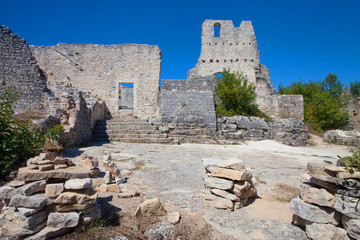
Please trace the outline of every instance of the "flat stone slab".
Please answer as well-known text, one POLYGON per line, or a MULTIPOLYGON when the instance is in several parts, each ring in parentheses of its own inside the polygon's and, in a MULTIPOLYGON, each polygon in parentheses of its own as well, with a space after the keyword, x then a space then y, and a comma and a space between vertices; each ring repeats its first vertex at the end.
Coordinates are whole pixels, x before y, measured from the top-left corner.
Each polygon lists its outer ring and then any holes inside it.
POLYGON ((25 168, 20 168, 16 180, 23 181, 34 181, 38 180, 54 178, 57 179, 68 179, 81 178, 79 179, 86 178, 90 178, 91 176, 89 171, 90 170, 79 166, 73 166, 66 169, 59 169, 47 171, 32 170, 25 168))

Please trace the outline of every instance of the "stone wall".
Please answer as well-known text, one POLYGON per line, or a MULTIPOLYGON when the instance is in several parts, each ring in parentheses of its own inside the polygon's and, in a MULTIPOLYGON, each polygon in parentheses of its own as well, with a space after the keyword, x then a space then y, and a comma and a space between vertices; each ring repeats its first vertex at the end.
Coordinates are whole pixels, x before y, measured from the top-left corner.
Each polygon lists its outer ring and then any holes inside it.
POLYGON ((309 141, 308 128, 304 125, 302 120, 289 118, 287 119, 281 119, 275 118, 269 123, 257 117, 235 116, 233 117, 225 117, 217 119, 218 135, 220 140, 225 139, 231 142, 240 142, 244 140, 263 140, 272 139, 285 144, 295 146, 302 146, 308 144, 309 141))
POLYGON ((43 103, 43 99, 46 95, 47 90, 46 83, 46 79, 36 62, 26 41, 15 34, 8 28, 4 26, 0 26, 0 93, 6 89, 10 89, 15 91, 18 93, 19 97, 16 103, 16 113, 19 113, 30 110, 38 109, 42 110, 44 108, 43 103))
POLYGON ((360 131, 360 97, 359 97, 352 99, 349 103, 347 107, 349 116, 349 122, 347 128, 351 130, 355 129, 359 131, 360 131))
POLYGON ((202 26, 201 47, 201 54, 195 67, 188 72, 188 78, 199 76, 213 75, 222 72, 224 68, 234 71, 242 72, 246 75, 250 82, 256 84, 258 95, 269 95, 274 93, 275 89, 271 84, 269 71, 265 66, 260 64, 258 47, 253 27, 250 21, 243 21, 238 28, 234 26, 232 21, 222 20, 205 20, 202 26), (214 27, 220 27, 220 37, 214 37, 214 27))
POLYGON ((214 77, 210 76, 210 77, 197 78, 185 80, 164 80, 161 91, 161 107, 162 121, 163 125, 168 126, 181 132, 185 131, 191 135, 205 133, 209 134, 216 132, 216 119, 213 94, 213 86, 215 81, 216 81, 214 77))
POLYGON ((49 82, 57 83, 67 86, 71 86, 90 95, 105 101, 110 113, 115 114, 119 113, 119 83, 134 83, 134 115, 143 119, 157 119, 160 117, 159 84, 161 61, 161 50, 156 46, 131 44, 113 45, 73 44, 57 44, 59 45, 48 47, 43 47, 31 46, 34 55, 41 69, 45 71, 49 82))
POLYGON ((49 87, 52 91, 53 95, 46 103, 48 111, 48 118, 39 122, 40 124, 47 127, 53 125, 51 122, 59 123, 63 124, 65 131, 61 137, 61 142, 66 146, 79 145, 90 140, 92 132, 97 120, 102 120, 104 117, 105 106, 104 102, 94 98, 74 88, 70 88, 64 87, 59 84, 49 83, 49 87))
POLYGON ((294 118, 304 120, 304 110, 303 95, 271 95, 269 96, 257 96, 256 102, 259 106, 260 110, 264 112, 269 116, 275 118, 294 118))

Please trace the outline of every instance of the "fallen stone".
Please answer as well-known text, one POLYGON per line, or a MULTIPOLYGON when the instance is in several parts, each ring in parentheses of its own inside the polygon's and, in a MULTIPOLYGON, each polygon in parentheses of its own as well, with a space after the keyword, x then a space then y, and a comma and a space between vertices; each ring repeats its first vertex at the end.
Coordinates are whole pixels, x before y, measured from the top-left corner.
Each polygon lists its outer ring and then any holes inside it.
POLYGON ((303 219, 295 214, 293 214, 292 221, 292 223, 293 225, 305 227, 307 225, 313 223, 309 221, 308 221, 304 219, 303 219))
MULTIPOLYGON (((35 164, 40 165, 49 165, 53 164, 53 161, 49 160, 44 160, 40 161, 36 161, 35 164)), ((40 169, 40 166, 39 167, 40 169)))
POLYGON ((43 194, 36 194, 38 195, 29 196, 17 195, 12 197, 9 204, 10 207, 16 207, 35 208, 42 208, 46 206, 50 203, 51 203, 50 199, 43 194))
POLYGON ((323 240, 327 239, 336 240, 350 240, 345 229, 337 227, 331 224, 323 224, 313 223, 311 224, 306 226, 306 233, 309 238, 315 240, 323 240))
POLYGON ((114 177, 113 177, 111 172, 110 171, 106 171, 104 178, 105 178, 105 183, 108 184, 112 184, 114 181, 114 177))
POLYGON ((111 240, 129 240, 126 236, 120 235, 118 236, 116 236, 109 239, 111 240))
POLYGON ((104 163, 103 163, 106 170, 111 172, 111 174, 115 177, 121 177, 121 173, 119 168, 117 166, 115 162, 111 160, 105 160, 104 163))
POLYGON ((211 193, 212 193, 218 196, 228 199, 232 201, 240 201, 240 200, 236 195, 223 190, 217 189, 210 189, 211 193))
POLYGON ((312 178, 314 178, 319 180, 337 185, 350 189, 360 189, 360 182, 354 179, 345 179, 334 177, 322 175, 310 174, 312 178))
POLYGON ((181 216, 179 212, 170 212, 172 213, 168 213, 167 216, 167 221, 173 224, 176 224, 180 222, 180 220, 181 216))
POLYGON ((302 184, 300 188, 300 196, 303 201, 307 203, 315 204, 321 206, 328 207, 332 207, 334 204, 335 200, 335 196, 331 194, 327 191, 325 189, 312 187, 310 185, 306 184, 302 184))
POLYGON ((94 189, 98 192, 107 192, 108 188, 108 185, 104 184, 102 184, 94 189))
POLYGON ((34 234, 46 227, 46 221, 40 223, 32 228, 30 229, 21 227, 16 223, 12 222, 8 222, 1 227, 0 228, 0 239, 22 239, 27 236, 34 234), (4 237, 9 237, 7 238, 2 238, 4 237))
POLYGON ((92 182, 91 178, 84 178, 82 179, 71 179, 66 181, 64 186, 66 190, 67 189, 73 190, 90 189, 92 186, 92 182))
POLYGON ((360 179, 360 172, 358 171, 354 172, 353 174, 346 172, 339 172, 337 175, 338 178, 348 179, 351 178, 356 179, 360 179))
POLYGON ((360 214, 359 199, 357 198, 347 196, 339 195, 335 195, 335 199, 334 208, 335 209, 339 212, 351 218, 353 218, 360 219, 360 214))
POLYGON ((115 179, 115 183, 118 184, 120 184, 125 183, 125 179, 122 177, 116 177, 115 179))
POLYGON ((80 216, 80 218, 81 224, 85 226, 90 224, 96 220, 96 219, 100 218, 101 214, 101 213, 100 209, 95 209, 97 210, 94 210, 85 214, 82 213, 80 216))
POLYGON ((26 168, 20 168, 18 172, 18 175, 17 180, 28 182, 35 181, 43 179, 52 179, 50 178, 59 179, 63 179, 84 178, 89 178, 90 176, 89 170, 81 167, 75 166, 64 169, 59 169, 51 171, 47 171, 43 172, 36 170, 30 170, 26 168))
POLYGON ((247 181, 243 181, 239 182, 235 182, 234 185, 234 189, 238 190, 239 191, 243 192, 251 188, 253 186, 247 181))
POLYGON ((46 152, 45 155, 44 159, 53 160, 55 160, 57 156, 58 157, 60 153, 61 152, 53 151, 51 152, 46 152))
POLYGON ((205 185, 207 188, 215 188, 223 190, 229 190, 233 188, 233 182, 229 180, 218 178, 210 177, 206 175, 204 175, 204 179, 205 185))
POLYGON ((48 197, 55 198, 53 197, 58 197, 64 190, 64 185, 63 183, 59 183, 57 184, 47 184, 45 188, 45 195, 48 197))
POLYGON ((54 165, 53 164, 49 164, 47 165, 39 165, 39 170, 42 171, 46 171, 53 170, 54 169, 54 165))
POLYGON ((136 211, 134 216, 137 217, 142 217, 148 215, 158 216, 162 216, 166 215, 166 211, 161 203, 158 198, 154 198, 152 199, 148 199, 139 205, 136 211))
POLYGON ((62 204, 60 205, 58 205, 55 207, 57 212, 63 212, 78 211, 85 210, 94 205, 92 204, 62 204))
POLYGON ((55 203, 62 204, 93 204, 96 202, 97 198, 97 193, 93 194, 95 195, 90 196, 86 194, 77 193, 73 192, 63 192, 55 199, 55 203))
POLYGON ((355 189, 350 189, 342 190, 344 189, 341 189, 337 190, 334 192, 340 195, 348 196, 353 197, 360 198, 360 191, 355 189))
POLYGON ((323 224, 330 223, 337 226, 340 221, 341 215, 341 214, 330 208, 320 207, 306 203, 302 200, 298 198, 296 198, 291 200, 290 205, 290 210, 303 219, 306 220, 316 223, 325 223, 323 224))
POLYGON ((47 225, 48 227, 57 228, 70 228, 75 227, 79 224, 80 214, 75 212, 58 213, 56 212, 54 213, 50 213, 47 220, 47 225))
POLYGON ((19 207, 17 208, 16 208, 23 216, 28 217, 42 210, 42 208, 33 209, 31 208, 25 208, 19 207))
POLYGON ((55 165, 66 165, 67 167, 66 162, 67 162, 65 158, 58 156, 52 161, 54 162, 51 162, 55 165))
POLYGON ((323 164, 315 163, 308 163, 307 168, 309 174, 311 175, 314 174, 312 175, 317 175, 330 176, 325 170, 325 166, 323 164))
POLYGON ((92 177, 100 175, 101 172, 99 168, 94 168, 90 169, 91 178, 92 177))
POLYGON ((205 204, 206 206, 221 209, 226 209, 233 210, 234 208, 234 204, 231 200, 216 196, 211 194, 207 194, 205 197, 205 204))
POLYGON ((216 163, 215 166, 223 168, 231 169, 239 171, 243 171, 247 168, 244 165, 243 161, 239 159, 235 158, 232 158, 222 161, 216 163))
POLYGON ((23 195, 29 196, 33 194, 38 192, 42 192, 45 191, 46 183, 45 179, 40 181, 38 181, 27 184, 21 187, 16 189, 17 192, 23 195))
POLYGON ((360 220, 358 219, 354 219, 347 217, 349 216, 343 215, 342 218, 342 223, 348 234, 350 236, 355 239, 360 239, 360 220))
MULTIPOLYGON (((9 182, 7 185, 7 186, 17 188, 22 186, 26 184, 24 181, 12 180, 14 181, 9 182)), ((0 194, 1 196, 1 192, 0 194)))
POLYGON ((234 191, 237 197, 239 197, 241 199, 245 199, 255 197, 257 196, 257 192, 256 188, 253 188, 253 187, 249 189, 244 192, 240 192, 240 194, 236 194, 238 193, 234 191))
POLYGON ((7 210, 5 216, 1 220, 0 225, 3 226, 9 223, 10 222, 17 224, 18 227, 33 230, 40 224, 46 220, 49 211, 45 210, 39 211, 29 216, 25 217, 23 214, 12 207, 7 210))
POLYGON ((3 186, 1 187, 0 188, 0 200, 8 199, 9 201, 14 195, 18 194, 15 190, 15 188, 13 187, 7 186, 3 186))
POLYGON ((176 228, 171 223, 167 222, 158 222, 148 228, 145 232, 145 236, 146 236, 148 240, 160 240, 158 239, 175 240, 176 238, 176 228))
POLYGON ((43 240, 52 239, 63 235, 69 232, 70 230, 71 229, 63 228, 57 228, 45 227, 45 228, 36 234, 25 239, 23 240, 43 240))
POLYGON ((209 167, 207 168, 206 168, 208 172, 210 172, 212 176, 216 177, 220 177, 229 179, 237 181, 242 181, 251 180, 252 175, 251 174, 250 172, 246 171, 239 171, 231 169, 228 169, 216 167, 209 167))
POLYGON ((39 169, 39 165, 35 165, 29 164, 31 165, 27 165, 27 168, 30 170, 39 169))
POLYGON ((135 197, 141 195, 136 191, 138 190, 132 189, 126 189, 126 190, 118 194, 118 198, 130 198, 135 197))
POLYGON ((311 177, 310 179, 311 183, 315 184, 316 185, 324 188, 330 191, 331 192, 336 192, 336 191, 344 189, 340 186, 324 181, 311 177))
POLYGON ((99 163, 97 159, 93 158, 89 159, 91 158, 88 157, 81 160, 81 166, 87 167, 90 168, 97 168, 99 165, 99 163))
POLYGON ((54 165, 54 169, 64 169, 68 168, 68 165, 64 164, 60 164, 58 165, 54 165))
POLYGON ((325 169, 331 172, 336 173, 342 172, 346 172, 345 167, 343 167, 332 165, 325 165, 325 167, 324 165, 325 169))

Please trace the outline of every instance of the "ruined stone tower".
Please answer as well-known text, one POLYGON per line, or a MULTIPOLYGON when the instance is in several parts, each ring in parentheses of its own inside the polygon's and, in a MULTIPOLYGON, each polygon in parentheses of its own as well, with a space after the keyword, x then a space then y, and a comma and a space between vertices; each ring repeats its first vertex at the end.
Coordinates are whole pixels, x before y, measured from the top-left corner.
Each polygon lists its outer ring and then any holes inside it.
POLYGON ((275 90, 273 86, 270 82, 270 76, 269 71, 265 66, 260 64, 258 47, 253 27, 250 21, 242 21, 240 27, 234 27, 232 20, 206 20, 202 25, 201 48, 201 54, 195 67, 188 72, 188 78, 192 78, 202 76, 213 75, 222 72, 224 68, 234 71, 242 72, 246 75, 250 82, 255 84, 257 87, 257 94, 260 96, 265 96, 274 94, 275 90))

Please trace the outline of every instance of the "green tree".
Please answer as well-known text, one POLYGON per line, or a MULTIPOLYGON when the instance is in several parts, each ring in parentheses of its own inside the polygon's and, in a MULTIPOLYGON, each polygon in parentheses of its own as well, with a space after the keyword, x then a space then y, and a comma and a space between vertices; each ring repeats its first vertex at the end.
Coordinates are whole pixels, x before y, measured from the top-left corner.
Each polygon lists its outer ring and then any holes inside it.
POLYGON ((256 90, 255 84, 249 83, 247 77, 242 73, 236 72, 232 73, 229 69, 224 69, 220 77, 217 77, 218 81, 215 87, 216 101, 215 105, 216 109, 216 114, 219 116, 230 116, 239 115, 252 116, 267 117, 264 113, 260 111, 258 107, 255 103, 256 95, 255 88, 256 90))
POLYGON ((360 96, 360 82, 358 81, 354 81, 356 82, 350 82, 350 92, 352 96, 356 97, 360 96))
POLYGON ((0 95, 0 178, 4 178, 9 171, 20 162, 33 154, 43 146, 44 140, 43 134, 39 131, 41 130, 29 121, 21 120, 13 116, 13 105, 16 100, 16 94, 6 91, 0 95))
POLYGON ((310 81, 306 83, 299 81, 291 83, 291 85, 286 87, 279 85, 279 94, 294 95, 303 95, 304 101, 304 120, 308 125, 314 127, 318 131, 340 128, 346 124, 348 120, 348 115, 344 107, 346 103, 342 93, 343 89, 343 86, 335 74, 329 73, 329 74, 324 81, 310 81))

